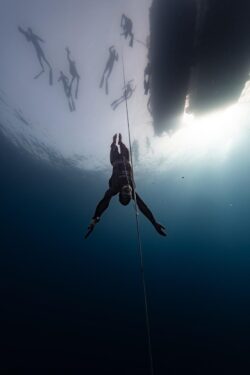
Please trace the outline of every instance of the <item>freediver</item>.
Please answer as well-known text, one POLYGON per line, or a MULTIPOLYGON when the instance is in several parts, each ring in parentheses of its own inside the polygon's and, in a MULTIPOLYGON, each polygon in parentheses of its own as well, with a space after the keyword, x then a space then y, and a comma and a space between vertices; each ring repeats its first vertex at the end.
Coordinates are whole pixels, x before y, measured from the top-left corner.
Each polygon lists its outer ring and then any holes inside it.
POLYGON ((111 103, 111 106, 114 111, 123 101, 124 101, 129 99, 132 95, 135 90, 135 86, 133 89, 131 82, 132 83, 133 80, 128 81, 130 82, 125 83, 127 84, 123 87, 123 93, 121 97, 111 103))
POLYGON ((118 61, 119 56, 114 46, 110 46, 112 47, 109 47, 109 57, 106 64, 102 77, 99 87, 102 88, 104 81, 105 78, 105 91, 107 95, 109 91, 108 88, 108 80, 111 73, 113 69, 114 63, 116 61, 118 61), (106 75, 106 80, 105 77, 105 73, 106 75))
POLYGON ((135 190, 135 186, 132 168, 130 162, 130 157, 128 148, 123 144, 121 133, 119 136, 118 144, 120 147, 120 154, 116 145, 117 137, 117 133, 113 137, 113 141, 111 145, 110 156, 110 161, 113 168, 113 172, 111 177, 109 180, 109 189, 105 193, 104 197, 97 205, 94 215, 88 227, 88 231, 84 238, 87 238, 93 230, 95 226, 100 220, 100 218, 104 211, 108 208, 111 198, 119 193, 119 200, 121 204, 125 206, 129 204, 132 199, 136 200, 137 205, 140 210, 148 219, 153 225, 158 233, 163 236, 166 236, 165 229, 161 224, 156 221, 151 211, 143 201, 135 190))
POLYGON ((79 73, 77 72, 76 65, 75 61, 72 60, 70 56, 70 51, 68 47, 66 47, 67 57, 69 64, 69 71, 72 77, 71 81, 69 87, 70 85, 70 91, 72 88, 72 86, 75 79, 76 79, 76 84, 75 97, 77 100, 80 77, 79 73))
POLYGON ((68 100, 69 107, 71 112, 75 110, 75 105, 74 100, 72 96, 72 93, 71 88, 69 84, 69 78, 61 71, 60 70, 60 75, 58 79, 58 82, 62 81, 63 86, 65 94, 68 100))
POLYGON ((126 40, 129 35, 130 37, 130 41, 129 46, 132 47, 133 47, 133 45, 134 35, 132 31, 133 25, 132 20, 124 14, 123 13, 121 19, 121 23, 120 25, 123 30, 123 32, 121 34, 122 36, 123 34, 126 40))
POLYGON ((18 30, 25 36, 27 41, 32 43, 36 51, 38 59, 42 69, 33 79, 37 79, 39 76, 45 72, 43 61, 46 63, 50 70, 49 75, 50 81, 50 85, 54 84, 53 83, 52 68, 45 55, 40 45, 40 42, 45 43, 45 41, 41 38, 35 34, 33 32, 31 28, 27 28, 27 32, 19 26, 18 25, 18 30))

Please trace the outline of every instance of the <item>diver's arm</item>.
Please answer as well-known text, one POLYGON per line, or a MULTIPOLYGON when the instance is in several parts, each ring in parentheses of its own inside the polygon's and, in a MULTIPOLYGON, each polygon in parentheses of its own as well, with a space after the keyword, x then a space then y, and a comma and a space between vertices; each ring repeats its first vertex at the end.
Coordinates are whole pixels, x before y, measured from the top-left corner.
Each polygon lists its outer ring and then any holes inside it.
POLYGON ((94 220, 98 219, 98 222, 100 217, 103 213, 108 207, 111 199, 113 195, 113 191, 110 189, 108 189, 105 193, 104 197, 102 199, 98 204, 96 208, 95 213, 93 217, 94 220))
POLYGON ((105 194, 103 198, 98 204, 96 208, 95 213, 88 227, 87 232, 85 235, 85 239, 87 239, 94 229, 95 225, 100 221, 100 217, 104 211, 108 208, 109 204, 110 201, 113 195, 113 193, 111 189, 108 189, 105 194))
POLYGON ((166 236, 166 233, 164 232, 165 228, 160 224, 156 221, 152 213, 145 203, 136 192, 136 199, 137 205, 140 210, 148 219, 153 225, 159 234, 166 236))

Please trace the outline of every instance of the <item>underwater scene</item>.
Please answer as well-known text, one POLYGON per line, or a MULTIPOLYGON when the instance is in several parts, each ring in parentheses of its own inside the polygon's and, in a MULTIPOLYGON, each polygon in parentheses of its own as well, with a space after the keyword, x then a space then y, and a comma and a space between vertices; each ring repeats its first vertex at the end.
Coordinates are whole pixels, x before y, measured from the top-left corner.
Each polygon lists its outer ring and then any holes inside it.
POLYGON ((35 374, 41 373, 158 375, 173 374, 249 374, 250 324, 250 218, 250 58, 250 29, 248 35, 249 4, 240 0, 237 6, 221 7, 212 1, 157 0, 1 0, 0 29, 1 60, 0 83, 0 109, 1 237, 0 274, 1 296, 0 373, 35 374), (236 33, 226 40, 229 29, 236 33), (212 33, 211 19, 217 36, 212 33))

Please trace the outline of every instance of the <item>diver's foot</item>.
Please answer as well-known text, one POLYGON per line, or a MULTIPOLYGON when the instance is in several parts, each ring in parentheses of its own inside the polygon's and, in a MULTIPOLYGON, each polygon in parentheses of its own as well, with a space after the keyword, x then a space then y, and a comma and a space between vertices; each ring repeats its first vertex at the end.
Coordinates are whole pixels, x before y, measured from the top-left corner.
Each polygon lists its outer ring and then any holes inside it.
POLYGON ((122 137, 121 133, 119 133, 118 144, 122 143, 122 137))
POLYGON ((113 139, 113 143, 116 144, 117 138, 117 134, 114 134, 113 139))

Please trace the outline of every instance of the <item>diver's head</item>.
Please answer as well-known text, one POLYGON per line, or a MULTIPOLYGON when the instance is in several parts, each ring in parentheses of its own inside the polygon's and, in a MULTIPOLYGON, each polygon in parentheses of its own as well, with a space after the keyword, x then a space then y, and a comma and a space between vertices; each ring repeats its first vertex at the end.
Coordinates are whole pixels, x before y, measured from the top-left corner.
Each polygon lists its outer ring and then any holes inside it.
POLYGON ((119 194, 119 200, 121 204, 125 206, 129 204, 132 197, 132 189, 130 185, 124 185, 121 189, 120 193, 119 194))

